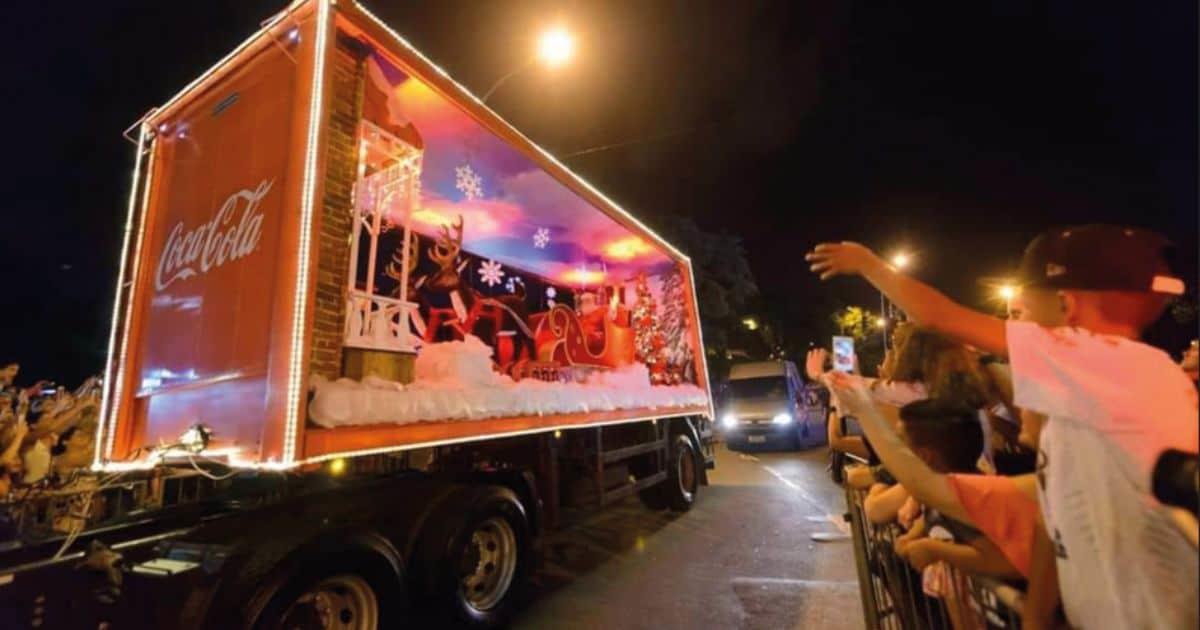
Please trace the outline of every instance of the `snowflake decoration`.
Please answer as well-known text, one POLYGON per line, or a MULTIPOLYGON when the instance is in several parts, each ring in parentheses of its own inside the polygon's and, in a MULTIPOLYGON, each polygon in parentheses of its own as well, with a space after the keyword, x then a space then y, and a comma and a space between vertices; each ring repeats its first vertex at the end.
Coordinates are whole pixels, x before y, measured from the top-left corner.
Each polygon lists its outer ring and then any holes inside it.
POLYGON ((492 260, 488 260, 482 263, 478 271, 482 281, 490 287, 500 284, 505 274, 500 263, 492 260))
POLYGON ((509 276, 508 281, 504 283, 504 288, 510 293, 517 293, 517 287, 521 287, 525 286, 525 281, 518 276, 509 276))
POLYGON ((475 173, 469 164, 464 163, 463 165, 456 167, 456 179, 455 188, 465 196, 467 200, 474 200, 482 197, 483 193, 482 186, 483 182, 482 177, 475 173))
POLYGON ((538 228, 533 237, 533 243, 535 248, 540 249, 545 249, 550 241, 550 234, 548 228, 538 228))
POLYGON ((552 299, 557 296, 557 291, 553 286, 549 286, 546 290, 546 294, 547 298, 552 299))

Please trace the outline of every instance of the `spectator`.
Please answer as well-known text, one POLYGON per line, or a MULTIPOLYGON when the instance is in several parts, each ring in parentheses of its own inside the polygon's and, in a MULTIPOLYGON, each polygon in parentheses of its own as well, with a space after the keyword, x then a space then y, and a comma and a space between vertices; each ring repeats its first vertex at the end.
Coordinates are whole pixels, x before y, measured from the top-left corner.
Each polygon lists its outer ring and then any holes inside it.
MULTIPOLYGON (((832 379, 833 389, 860 421, 875 445, 886 466, 915 499, 927 507, 969 527, 983 532, 1016 570, 1022 575, 1028 575, 1030 570, 1029 551, 1032 543, 1037 512, 1033 474, 1016 478, 975 474, 963 464, 953 469, 928 463, 927 457, 918 455, 905 444, 882 415, 862 383, 836 376, 832 379)), ((960 425, 973 419, 973 414, 963 409, 955 411, 951 408, 942 412, 942 424, 960 425)), ((914 403, 902 409, 902 413, 914 417, 931 413, 916 406, 927 403, 914 403)), ((960 443, 959 448, 972 449, 973 445, 960 443)))
MULTIPOLYGON (((898 409, 908 403, 929 398, 956 401, 973 408, 986 408, 1000 397, 998 386, 990 385, 966 347, 937 334, 916 329, 908 324, 896 328, 892 354, 885 356, 886 377, 877 379, 859 377, 871 393, 873 400, 883 406, 884 415, 895 423, 898 419, 898 409)), ((830 429, 830 448, 848 451, 874 464, 879 460, 871 450, 870 442, 861 438, 843 436, 841 430, 830 429)), ((831 373, 823 371, 828 354, 823 348, 810 351, 806 363, 806 373, 810 379, 825 382, 831 373)), ((879 469, 850 468, 846 481, 855 487, 866 488, 876 481, 891 482, 886 476, 880 480, 879 469)), ((976 457, 986 454, 986 446, 976 457)), ((830 397, 838 405, 836 394, 830 397)), ((847 415, 842 411, 839 417, 847 415)))
POLYGON ((13 485, 13 481, 21 472, 21 448, 29 430, 26 420, 26 415, 28 408, 27 398, 22 394, 12 420, 12 431, 0 455, 0 500, 6 499, 13 485))
POLYGON ((1029 627, 1042 627, 1049 622, 1047 604, 1038 588, 1055 568, 1066 614, 1073 625, 1084 628, 1195 628, 1200 622, 1197 606, 1198 564, 1195 550, 1172 524, 1169 510, 1149 499, 1150 469, 1157 454, 1168 448, 1195 451, 1198 440, 1196 390, 1166 353, 1136 341, 1142 330, 1163 313, 1167 294, 1182 294, 1183 282, 1170 274, 1165 261, 1166 240, 1154 233, 1112 226, 1085 226, 1047 232, 1033 241, 1022 256, 1021 321, 1004 321, 958 305, 935 290, 892 269, 868 249, 855 243, 821 244, 807 257, 824 280, 840 274, 863 275, 919 324, 1011 360, 1016 405, 1047 416, 1040 438, 1039 496, 1053 555, 1047 558, 1047 544, 1037 544, 1032 558, 1029 627))
MULTIPOLYGON (((969 474, 978 472, 974 455, 982 448, 984 437, 975 410, 957 403, 930 399, 912 403, 901 408, 897 436, 933 470, 941 474, 952 473, 969 474)), ((1016 570, 973 526, 943 513, 935 507, 926 506, 925 513, 897 546, 897 551, 908 560, 910 548, 919 548, 924 561, 915 564, 915 568, 922 569, 933 561, 944 560, 972 572, 1004 576, 1012 575, 1016 570), (937 538, 921 538, 937 528, 944 530, 949 536, 937 538)))
POLYGON ((1200 341, 1193 340, 1186 351, 1184 351, 1180 365, 1189 379, 1196 383, 1200 378, 1200 345, 1200 341))

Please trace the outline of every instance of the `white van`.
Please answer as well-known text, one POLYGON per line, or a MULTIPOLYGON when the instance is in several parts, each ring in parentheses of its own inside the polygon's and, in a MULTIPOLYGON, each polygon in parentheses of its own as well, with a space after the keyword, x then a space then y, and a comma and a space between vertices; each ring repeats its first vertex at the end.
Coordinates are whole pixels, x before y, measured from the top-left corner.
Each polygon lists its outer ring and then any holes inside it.
POLYGON ((826 437, 824 412, 815 407, 794 363, 789 361, 766 361, 737 364, 731 367, 730 375, 723 389, 720 424, 726 443, 732 448, 756 445, 795 448, 822 443, 826 437))

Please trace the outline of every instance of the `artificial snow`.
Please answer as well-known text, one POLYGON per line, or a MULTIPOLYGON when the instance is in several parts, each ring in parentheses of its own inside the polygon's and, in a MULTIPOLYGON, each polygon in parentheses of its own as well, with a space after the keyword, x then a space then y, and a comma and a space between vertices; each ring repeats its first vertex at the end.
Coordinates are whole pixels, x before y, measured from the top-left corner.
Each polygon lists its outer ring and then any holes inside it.
POLYGON ((431 344, 422 347, 415 363, 415 382, 406 385, 370 376, 360 381, 344 378, 332 381, 314 375, 311 384, 314 394, 309 405, 309 418, 319 426, 330 427, 383 423, 406 424, 423 421, 474 420, 502 417, 598 412, 631 409, 665 409, 708 404, 705 392, 695 385, 651 386, 647 367, 639 363, 622 369, 597 371, 581 383, 553 383, 527 379, 517 382, 492 370, 491 348, 474 336, 465 340, 431 344))

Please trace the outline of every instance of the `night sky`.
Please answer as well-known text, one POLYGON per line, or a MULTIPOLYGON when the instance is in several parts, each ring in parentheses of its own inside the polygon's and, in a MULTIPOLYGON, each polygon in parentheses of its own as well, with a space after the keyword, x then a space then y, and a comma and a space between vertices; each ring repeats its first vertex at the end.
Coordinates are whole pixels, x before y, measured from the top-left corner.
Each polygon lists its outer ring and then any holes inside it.
MULTIPOLYGON (((823 239, 856 239, 887 252, 900 246, 916 253, 917 273, 961 300, 982 304, 986 292, 978 280, 1012 269, 1025 242, 1046 226, 1093 221, 1129 223, 1164 231, 1180 246, 1179 266, 1194 296, 1197 277, 1197 3, 1168 1, 1136 9, 1113 3, 999 1, 930 3, 803 1, 722 2, 608 1, 541 2, 442 0, 434 3, 371 1, 377 13, 476 94, 523 60, 538 29, 560 19, 581 37, 578 62, 553 74, 537 68, 515 76, 491 98, 496 111, 569 164, 633 213, 646 216, 691 215, 704 229, 741 234, 765 299, 800 332, 841 304, 878 304, 864 283, 848 280, 822 286, 808 275, 802 252, 823 239), (577 153, 590 147, 617 144, 611 150, 577 153)), ((25 378, 59 378, 72 385, 102 364, 133 150, 120 134, 149 107, 161 103, 282 8, 283 0, 225 0, 208 2, 21 3, 7 10, 9 29, 2 41, 6 131, 0 261, 4 292, 2 360, 20 360, 25 378)), ((1157 340, 1176 345, 1194 336, 1195 324, 1156 331, 1157 340)))

